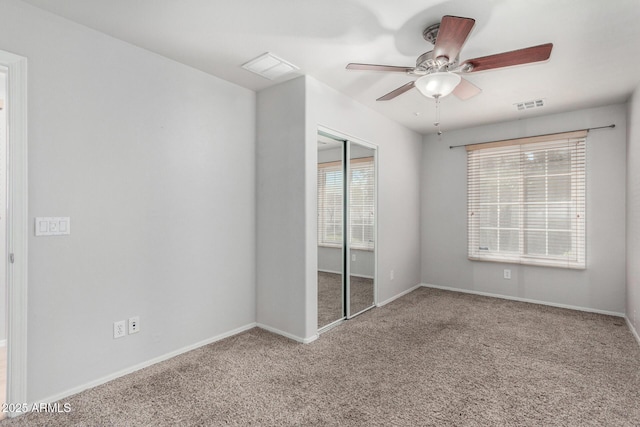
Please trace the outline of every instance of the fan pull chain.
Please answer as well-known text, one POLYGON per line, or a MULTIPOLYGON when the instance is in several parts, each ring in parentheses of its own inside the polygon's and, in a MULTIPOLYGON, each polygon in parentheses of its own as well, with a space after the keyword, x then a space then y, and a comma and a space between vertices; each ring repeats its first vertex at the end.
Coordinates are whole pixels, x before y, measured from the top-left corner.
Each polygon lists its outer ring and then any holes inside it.
POLYGON ((442 135, 442 131, 440 129, 440 95, 436 95, 434 96, 436 104, 435 113, 435 119, 434 126, 436 127, 438 135, 442 135))

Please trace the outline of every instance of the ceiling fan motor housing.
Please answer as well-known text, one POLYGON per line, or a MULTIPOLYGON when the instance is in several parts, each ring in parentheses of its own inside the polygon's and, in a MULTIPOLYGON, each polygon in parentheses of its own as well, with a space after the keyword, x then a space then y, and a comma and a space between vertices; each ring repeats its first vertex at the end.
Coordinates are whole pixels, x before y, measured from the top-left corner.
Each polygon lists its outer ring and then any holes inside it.
POLYGON ((445 55, 437 58, 433 58, 433 51, 429 51, 419 56, 416 61, 416 66, 414 71, 412 74, 422 75, 440 71, 447 71, 451 68, 456 67, 458 63, 458 57, 451 61, 445 55))

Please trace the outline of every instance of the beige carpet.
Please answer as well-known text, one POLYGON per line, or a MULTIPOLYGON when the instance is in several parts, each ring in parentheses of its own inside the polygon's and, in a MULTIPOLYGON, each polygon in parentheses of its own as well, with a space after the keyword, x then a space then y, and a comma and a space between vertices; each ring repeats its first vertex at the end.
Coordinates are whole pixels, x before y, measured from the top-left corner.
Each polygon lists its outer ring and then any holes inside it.
POLYGON ((318 271, 318 328, 321 328, 343 317, 343 302, 342 275, 333 273, 322 272, 318 271))
MULTIPOLYGON (((321 328, 343 317, 342 296, 342 276, 339 274, 323 272, 318 272, 318 327, 321 328)), ((374 284, 372 279, 351 276, 351 312, 355 314, 373 305, 374 303, 374 284)))
POLYGON ((0 423, 0 427, 12 425, 71 426, 249 425, 260 426, 391 426, 476 426, 497 425, 540 426, 640 426, 640 348, 621 318, 422 288, 392 303, 366 313, 327 332, 311 345, 301 345, 257 328, 188 353, 64 400, 73 408, 70 414, 32 414, 0 423))

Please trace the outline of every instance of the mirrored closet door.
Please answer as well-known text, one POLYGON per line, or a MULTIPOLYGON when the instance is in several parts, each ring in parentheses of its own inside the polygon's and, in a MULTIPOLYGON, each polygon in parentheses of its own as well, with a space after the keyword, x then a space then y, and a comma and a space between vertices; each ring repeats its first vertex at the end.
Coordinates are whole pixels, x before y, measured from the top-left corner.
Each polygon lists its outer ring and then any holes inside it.
POLYGON ((345 309, 343 264, 344 252, 343 235, 344 223, 343 219, 344 205, 344 183, 343 174, 344 164, 343 159, 344 141, 318 134, 318 159, 317 180, 318 194, 317 201, 318 217, 318 325, 320 329, 345 318, 345 309))
POLYGON ((374 146, 341 138, 325 132, 319 132, 318 137, 318 322, 319 329, 326 328, 346 318, 351 318, 375 306, 376 238, 376 151, 374 146))
POLYGON ((349 162, 347 186, 348 200, 347 208, 348 238, 347 252, 348 266, 348 307, 347 318, 352 317, 372 307, 374 303, 375 255, 375 206, 376 202, 375 179, 375 150, 353 142, 348 142, 348 154, 349 162))

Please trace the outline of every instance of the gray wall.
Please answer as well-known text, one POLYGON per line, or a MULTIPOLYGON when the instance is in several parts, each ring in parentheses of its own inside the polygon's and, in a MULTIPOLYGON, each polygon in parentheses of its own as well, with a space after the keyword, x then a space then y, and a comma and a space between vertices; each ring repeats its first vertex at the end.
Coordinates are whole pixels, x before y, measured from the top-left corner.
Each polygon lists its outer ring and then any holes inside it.
POLYGON ((14 0, 0 2, 0 49, 28 57, 29 221, 38 216, 71 216, 71 236, 29 238, 28 365, 28 399, 35 402, 71 390, 119 371, 255 322, 255 93, 14 0), (113 340, 112 322, 139 314, 142 332, 113 340))
POLYGON ((636 333, 640 333, 640 85, 635 91, 629 102, 628 109, 627 161, 627 210, 626 214, 627 224, 627 249, 626 313, 627 317, 635 329, 636 333))
MULTIPOLYGON (((258 92, 257 104, 257 323, 302 340, 309 339, 315 335, 317 329, 306 326, 307 309, 306 298, 306 229, 308 225, 305 208, 307 195, 305 154, 307 149, 305 141, 305 78, 298 78, 258 92)), ((311 149, 316 150, 315 140, 311 149)))
POLYGON ((572 306, 622 314, 625 308, 625 176, 626 106, 621 104, 521 120, 444 133, 441 137, 429 135, 424 138, 422 190, 422 279, 424 283, 572 306), (589 132, 587 144, 587 270, 579 271, 566 269, 471 261, 467 257, 466 152, 464 148, 448 149, 452 145, 497 140, 607 125, 615 123, 617 128, 589 132), (512 269, 512 280, 503 279, 504 268, 512 269))
MULTIPOLYGON (((375 257, 373 251, 355 249, 351 249, 352 256, 350 269, 352 275, 369 278, 373 278, 375 266, 375 257), (355 260, 352 259, 355 254, 355 260)), ((343 270, 342 261, 342 248, 335 248, 322 246, 318 246, 318 270, 328 272, 338 273, 342 274, 343 270)))

